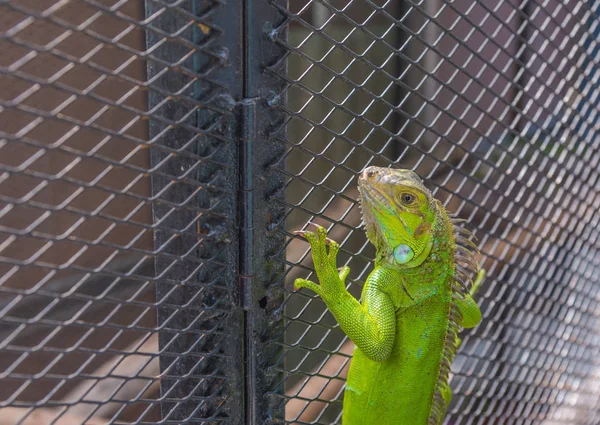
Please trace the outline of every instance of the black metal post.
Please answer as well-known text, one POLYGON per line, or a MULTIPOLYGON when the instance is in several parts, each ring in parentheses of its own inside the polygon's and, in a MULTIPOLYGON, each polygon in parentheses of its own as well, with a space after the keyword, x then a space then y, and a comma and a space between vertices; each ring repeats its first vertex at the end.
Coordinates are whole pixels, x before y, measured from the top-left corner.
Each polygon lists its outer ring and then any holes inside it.
POLYGON ((154 224, 158 224, 154 233, 155 252, 171 254, 168 259, 158 256, 155 261, 156 275, 169 280, 156 284, 156 300, 158 321, 161 377, 162 419, 165 423, 188 423, 241 424, 244 418, 240 407, 243 402, 243 345, 242 312, 237 307, 238 232, 236 222, 238 176, 235 104, 242 96, 241 71, 242 47, 240 43, 242 7, 235 2, 208 4, 201 0, 184 3, 146 0, 146 17, 158 15, 147 29, 148 51, 153 52, 148 62, 149 100, 155 119, 150 120, 150 139, 156 147, 151 154, 152 166, 178 178, 174 180, 155 175, 152 180, 153 196, 159 199, 153 205, 154 224), (161 151, 161 145, 174 149, 182 155, 161 151))
MULTIPOLYGON (((282 346, 278 343, 283 337, 283 320, 281 312, 283 299, 282 285, 283 265, 274 258, 276 254, 281 255, 285 242, 283 234, 273 230, 280 225, 284 215, 284 207, 275 200, 283 196, 284 178, 270 168, 283 154, 284 116, 276 107, 284 101, 283 94, 285 84, 264 71, 269 67, 284 67, 285 50, 276 40, 286 38, 285 19, 277 13, 272 1, 262 0, 246 0, 244 12, 244 101, 240 104, 241 133, 239 138, 241 155, 240 162, 240 224, 244 226, 240 232, 243 238, 240 242, 240 282, 242 286, 242 302, 245 312, 245 340, 246 424, 280 423, 284 417, 283 405, 277 395, 281 390, 281 377, 270 368, 280 356, 282 346)), ((276 1, 280 5, 286 6, 288 2, 276 1)))

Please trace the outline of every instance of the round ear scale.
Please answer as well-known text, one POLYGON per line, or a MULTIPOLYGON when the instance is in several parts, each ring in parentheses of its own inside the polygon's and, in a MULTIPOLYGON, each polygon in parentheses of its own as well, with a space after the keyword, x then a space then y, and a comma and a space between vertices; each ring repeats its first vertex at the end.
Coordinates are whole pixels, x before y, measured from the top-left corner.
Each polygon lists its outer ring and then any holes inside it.
POLYGON ((409 246, 404 244, 400 244, 393 250, 394 257, 397 262, 401 264, 405 264, 409 262, 414 256, 414 252, 409 246))

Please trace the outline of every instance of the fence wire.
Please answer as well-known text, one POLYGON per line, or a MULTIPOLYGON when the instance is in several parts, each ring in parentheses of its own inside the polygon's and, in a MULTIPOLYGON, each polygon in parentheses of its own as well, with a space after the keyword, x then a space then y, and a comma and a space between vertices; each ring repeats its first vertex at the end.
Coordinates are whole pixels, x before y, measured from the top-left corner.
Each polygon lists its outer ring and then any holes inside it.
MULTIPOLYGON (((349 290, 357 296, 372 264, 373 248, 365 241, 357 206, 356 175, 368 165, 410 168, 422 176, 448 209, 467 219, 480 241, 482 263, 489 273, 479 297, 485 319, 475 332, 468 332, 453 367, 452 386, 454 393, 446 424, 595 424, 600 420, 599 318, 598 207, 598 22, 599 2, 563 1, 417 2, 365 1, 290 2, 290 7, 280 9, 288 27, 288 72, 273 72, 287 83, 287 152, 278 169, 287 176, 287 229, 280 228, 289 238, 286 260, 288 285, 297 277, 314 277, 307 244, 290 233, 312 221, 325 226, 342 247, 338 265, 351 267, 349 290)), ((353 348, 319 298, 310 292, 290 293, 286 301, 286 356, 277 366, 285 372, 286 419, 290 423, 340 423, 344 380, 353 348)))
POLYGON ((225 78, 217 75, 227 64, 218 28, 207 18, 220 12, 190 1, 10 1, 1 3, 0 203, 0 314, 1 326, 0 365, 0 424, 167 423, 224 423, 223 416, 238 422, 242 416, 237 404, 241 390, 241 351, 239 313, 231 309, 236 263, 234 191, 227 187, 234 179, 233 144, 223 122, 232 114, 225 78))
POLYGON ((578 0, 513 1, 284 0, 9 0, 0 4, 0 425, 205 423, 214 424, 340 424, 344 381, 353 348, 319 298, 291 288, 295 277, 315 278, 307 244, 292 233, 312 222, 325 226, 341 247, 338 263, 350 266, 349 289, 357 298, 373 263, 374 249, 365 239, 357 206, 356 175, 369 164, 416 170, 449 210, 466 219, 479 240, 486 279, 477 297, 485 318, 480 326, 466 333, 452 370, 453 399, 445 424, 600 424, 600 175, 599 109, 600 97, 600 2, 578 0))

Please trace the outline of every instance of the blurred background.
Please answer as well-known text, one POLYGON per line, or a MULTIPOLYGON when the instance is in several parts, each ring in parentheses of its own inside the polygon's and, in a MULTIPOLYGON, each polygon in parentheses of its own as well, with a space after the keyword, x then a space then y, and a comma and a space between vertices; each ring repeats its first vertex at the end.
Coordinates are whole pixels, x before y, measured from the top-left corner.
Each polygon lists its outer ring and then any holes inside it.
POLYGON ((356 175, 369 164, 416 170, 437 197, 476 234, 487 276, 478 297, 485 319, 478 328, 462 335, 464 342, 453 366, 453 398, 446 424, 595 424, 600 422, 600 378, 599 147, 598 137, 600 1, 548 1, 252 0, 8 0, 0 4, 0 425, 149 423, 272 424, 340 423, 344 379, 353 349, 322 302, 308 291, 293 292, 295 277, 314 277, 307 243, 291 233, 312 222, 323 225, 342 246, 337 263, 350 266, 349 289, 358 298, 375 252, 365 239, 357 206, 356 175))

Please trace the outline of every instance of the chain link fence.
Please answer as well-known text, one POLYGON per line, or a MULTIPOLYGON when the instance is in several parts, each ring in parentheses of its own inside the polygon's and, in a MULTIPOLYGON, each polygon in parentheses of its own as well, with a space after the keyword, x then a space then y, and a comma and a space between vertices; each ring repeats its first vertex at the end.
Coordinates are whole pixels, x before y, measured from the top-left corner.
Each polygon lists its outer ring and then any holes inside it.
POLYGON ((417 172, 449 210, 466 219, 478 238, 487 277, 477 297, 485 318, 479 327, 467 333, 453 366, 452 385, 454 396, 445 424, 600 424, 600 312, 599 209, 600 2, 561 0, 532 1, 268 0, 0 0, 0 425, 101 424, 327 424, 340 423, 344 380, 353 348, 319 298, 291 287, 295 277, 314 277, 307 243, 291 233, 311 222, 323 225, 342 246, 338 265, 350 265, 349 290, 358 297, 375 253, 365 239, 357 206, 356 174, 369 165, 409 168, 417 172))

